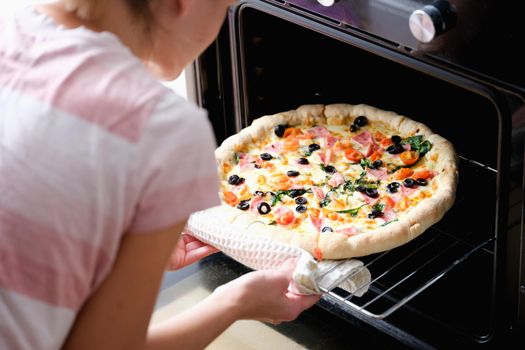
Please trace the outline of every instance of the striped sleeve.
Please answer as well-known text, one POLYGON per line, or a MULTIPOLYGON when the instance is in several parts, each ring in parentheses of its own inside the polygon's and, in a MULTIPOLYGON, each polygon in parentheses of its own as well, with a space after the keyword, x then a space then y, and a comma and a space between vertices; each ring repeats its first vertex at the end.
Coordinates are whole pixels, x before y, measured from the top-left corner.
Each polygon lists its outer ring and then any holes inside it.
POLYGON ((135 173, 137 174, 138 187, 142 189, 138 199, 133 220, 129 232, 134 233, 145 233, 169 227, 187 218, 190 213, 219 204, 218 190, 219 182, 214 153, 216 144, 206 112, 187 102, 172 93, 168 93, 160 102, 150 118, 137 147, 137 157, 135 173))

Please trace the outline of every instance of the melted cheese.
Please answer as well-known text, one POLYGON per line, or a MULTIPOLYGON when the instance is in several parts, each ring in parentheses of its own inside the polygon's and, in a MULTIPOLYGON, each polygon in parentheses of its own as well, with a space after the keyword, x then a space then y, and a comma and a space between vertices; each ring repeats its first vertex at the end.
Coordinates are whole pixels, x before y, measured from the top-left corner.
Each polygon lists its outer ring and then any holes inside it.
MULTIPOLYGON (((432 170, 438 155, 424 156, 411 167, 405 166, 398 155, 386 152, 391 135, 398 134, 380 124, 373 125, 369 124, 356 132, 350 132, 348 126, 324 125, 315 129, 310 127, 295 127, 288 132, 292 136, 278 137, 273 132, 265 139, 238 149, 238 163, 234 162, 221 164, 225 175, 221 185, 221 190, 233 192, 240 201, 264 201, 273 205, 270 213, 260 216, 261 221, 275 225, 280 207, 284 206, 293 212, 295 219, 291 225, 294 230, 301 232, 311 231, 318 232, 325 227, 349 234, 367 232, 403 216, 408 211, 437 190, 437 183, 430 180, 428 185, 407 188, 401 185, 396 193, 387 192, 387 185, 395 181, 402 183, 402 180, 395 180, 396 172, 386 173, 386 179, 378 178, 383 170, 407 167, 415 171, 422 170, 432 170), (350 147, 360 152, 369 163, 374 162, 368 157, 375 150, 384 164, 377 169, 372 169, 364 165, 353 163, 346 158, 344 151, 350 147), (294 189, 308 191, 300 196, 306 199, 306 212, 299 212, 294 197, 279 191, 289 191, 294 189), (367 187, 377 187, 378 197, 372 198, 356 190, 358 184, 363 184, 367 187), (228 178, 234 174, 245 180, 240 184, 234 185, 228 184, 228 178), (360 137, 366 139, 368 131, 374 140, 373 144, 360 141, 360 137), (375 217, 369 216, 374 208, 382 210, 382 215, 375 217), (319 150, 311 151, 308 146, 314 142, 320 146, 319 150), (264 161, 261 157, 262 152, 270 154, 272 159, 264 161), (325 171, 328 166, 333 166, 337 171, 333 174, 325 171), (304 165, 299 163, 299 158, 306 158, 310 164, 304 165), (289 176, 288 171, 299 171, 299 176, 289 176), (385 136, 386 140, 375 137, 377 131, 385 136), (257 191, 264 192, 262 198, 254 193, 257 191)), ((249 210, 258 215, 257 206, 252 204, 249 210)), ((410 135, 398 135, 405 138, 410 135)))

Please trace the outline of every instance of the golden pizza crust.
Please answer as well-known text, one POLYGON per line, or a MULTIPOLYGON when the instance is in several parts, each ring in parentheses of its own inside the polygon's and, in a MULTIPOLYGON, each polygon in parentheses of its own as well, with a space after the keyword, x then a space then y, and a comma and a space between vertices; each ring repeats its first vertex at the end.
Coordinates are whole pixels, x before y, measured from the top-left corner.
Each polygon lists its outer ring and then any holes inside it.
POLYGON ((230 222, 246 227, 249 233, 255 237, 262 237, 297 246, 316 256, 315 248, 319 248, 324 259, 343 259, 363 256, 395 248, 412 240, 442 218, 454 203, 458 178, 457 157, 452 144, 442 137, 434 133, 425 125, 403 116, 366 105, 334 104, 330 105, 304 105, 295 110, 262 117, 254 121, 252 125, 225 140, 216 151, 216 156, 222 177, 222 163, 230 160, 233 153, 241 149, 246 145, 264 139, 277 124, 299 125, 316 125, 320 124, 337 125, 349 125, 356 116, 365 115, 370 121, 383 123, 386 127, 405 135, 422 135, 434 145, 428 153, 428 157, 436 157, 437 173, 433 180, 438 182, 438 190, 429 198, 424 199, 397 221, 370 231, 350 236, 338 232, 301 233, 281 227, 267 225, 259 221, 256 216, 248 212, 244 212, 224 204, 221 209, 230 222))

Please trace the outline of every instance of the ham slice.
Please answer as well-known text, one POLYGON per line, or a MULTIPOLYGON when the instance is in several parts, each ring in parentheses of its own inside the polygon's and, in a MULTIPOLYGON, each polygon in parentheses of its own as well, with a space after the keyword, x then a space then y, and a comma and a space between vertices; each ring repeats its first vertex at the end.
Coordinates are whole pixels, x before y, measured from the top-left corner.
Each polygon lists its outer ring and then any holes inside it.
POLYGON ((329 130, 328 130, 324 127, 320 126, 316 126, 307 130, 307 133, 312 135, 316 138, 324 138, 325 140, 325 147, 332 147, 339 139, 331 134, 329 130))
POLYGON ((326 197, 325 196, 323 189, 319 187, 313 186, 312 185, 312 190, 314 193, 316 197, 316 199, 321 200, 322 200, 326 197))
POLYGON ((363 131, 363 132, 353 137, 352 140, 362 145, 367 150, 362 152, 367 157, 368 157, 374 152, 379 149, 379 147, 374 140, 370 132, 366 131, 363 131))
POLYGON ((350 227, 340 228, 335 230, 335 232, 341 233, 346 235, 347 236, 352 236, 358 234, 358 232, 357 228, 353 226, 348 226, 350 227))
POLYGON ((325 143, 326 147, 331 147, 340 139, 336 137, 331 135, 327 135, 326 137, 325 135, 325 143))
POLYGON ((361 192, 362 197, 366 204, 372 206, 376 204, 379 200, 379 196, 378 198, 372 198, 362 193, 361 192))
POLYGON ((401 192, 404 197, 409 197, 414 194, 417 190, 417 188, 411 188, 404 186, 400 186, 400 188, 401 192))
POLYGON ((253 163, 255 163, 257 159, 257 158, 251 155, 245 154, 246 153, 243 153, 239 154, 239 167, 241 171, 245 170, 251 167, 253 167, 253 163))
POLYGON ((345 181, 343 176, 338 172, 336 172, 331 178, 327 183, 333 187, 336 187, 343 183, 345 181))
POLYGON ((387 179, 387 169, 383 167, 384 168, 376 169, 371 169, 367 167, 366 172, 367 170, 367 173, 378 179, 383 180, 387 179))
POLYGON ((371 134, 367 131, 363 131, 363 132, 353 137, 352 140, 353 140, 362 145, 366 147, 372 144, 375 144, 375 142, 371 134))
POLYGON ((319 233, 321 230, 322 225, 323 227, 323 219, 320 217, 312 216, 312 214, 309 214, 310 221, 312 224, 316 229, 319 233))
POLYGON ((278 141, 279 142, 275 142, 263 148, 264 151, 268 152, 277 153, 281 153, 281 152, 283 148, 283 143, 278 141))
POLYGON ((331 160, 332 156, 332 152, 331 149, 327 149, 325 152, 319 151, 317 153, 321 161, 325 166, 329 164, 331 160))
POLYGON ((303 184, 293 183, 292 181, 292 184, 290 188, 293 189, 303 189, 304 187, 304 185, 303 184))
POLYGON ((383 211, 383 214, 381 218, 387 222, 395 220, 397 217, 396 213, 394 211, 391 207, 387 206, 386 205, 383 211))
POLYGON ((402 194, 398 192, 393 193, 388 196, 395 202, 393 203, 397 203, 400 200, 402 199, 402 194))
POLYGON ((253 196, 255 197, 251 200, 250 209, 250 210, 255 212, 258 213, 258 209, 257 209, 259 202, 260 204, 263 200, 263 197, 258 195, 259 196, 253 196))
POLYGON ((331 136, 331 134, 325 127, 319 126, 315 126, 317 127, 313 127, 307 130, 307 133, 312 134, 316 137, 314 138, 321 138, 329 136, 331 136))

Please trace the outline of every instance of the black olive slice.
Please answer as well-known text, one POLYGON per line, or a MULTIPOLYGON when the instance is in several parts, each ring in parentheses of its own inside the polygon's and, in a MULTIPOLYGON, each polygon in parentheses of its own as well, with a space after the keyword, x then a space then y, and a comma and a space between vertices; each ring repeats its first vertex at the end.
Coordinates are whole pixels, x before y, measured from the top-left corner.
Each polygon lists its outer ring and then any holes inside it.
POLYGON ((418 185, 423 186, 424 186, 428 185, 428 181, 426 179, 422 178, 418 178, 416 181, 418 185))
POLYGON ((415 186, 416 185, 416 181, 414 179, 410 178, 406 178, 405 180, 404 178, 403 185, 406 187, 411 188, 415 186))
POLYGON ((301 158, 299 158, 298 161, 299 164, 305 165, 309 164, 309 163, 308 159, 307 159, 303 157, 301 158))
POLYGON ((247 200, 243 200, 245 201, 241 201, 237 206, 237 208, 241 210, 245 210, 249 209, 250 205, 249 201, 247 200))
POLYGON ((260 153, 260 158, 266 161, 268 161, 272 159, 274 157, 271 154, 267 153, 262 153, 261 155, 260 153))
POLYGON ((337 171, 335 167, 331 165, 328 165, 324 167, 324 171, 329 174, 333 174, 337 172, 337 171))
POLYGON ((308 148, 310 152, 313 152, 320 149, 322 147, 319 144, 313 143, 309 145, 308 148))
POLYGON ((391 140, 394 144, 398 144, 402 141, 401 137, 397 135, 393 135, 392 137, 391 135, 391 140))
POLYGON ((265 215, 271 212, 271 208, 269 204, 265 202, 262 202, 258 204, 257 208, 258 212, 262 215, 265 215))
POLYGON ((286 129, 286 125, 280 125, 282 124, 275 126, 274 129, 275 134, 279 137, 283 137, 284 133, 286 129))
POLYGON ((382 211, 376 208, 373 208, 369 214, 368 213, 368 218, 372 218, 371 219, 379 217, 383 215, 382 211))
POLYGON ((295 199, 295 203, 301 205, 307 204, 308 201, 307 200, 305 197, 296 197, 295 199))
POLYGON ((231 185, 236 185, 240 178, 238 175, 231 175, 228 179, 228 183, 231 185))
POLYGON ((304 205, 299 205, 296 207, 296 211, 300 213, 303 213, 307 211, 307 207, 304 205))
POLYGON ((365 190, 365 194, 370 197, 372 198, 376 198, 380 195, 379 194, 376 188, 366 188, 365 190))
POLYGON ((372 167, 375 169, 376 169, 380 168, 383 164, 382 160, 378 159, 376 160, 372 163, 372 167))
POLYGON ((367 119, 365 116, 359 116, 354 120, 354 124, 359 127, 363 127, 363 126, 367 125, 368 120, 367 119))

